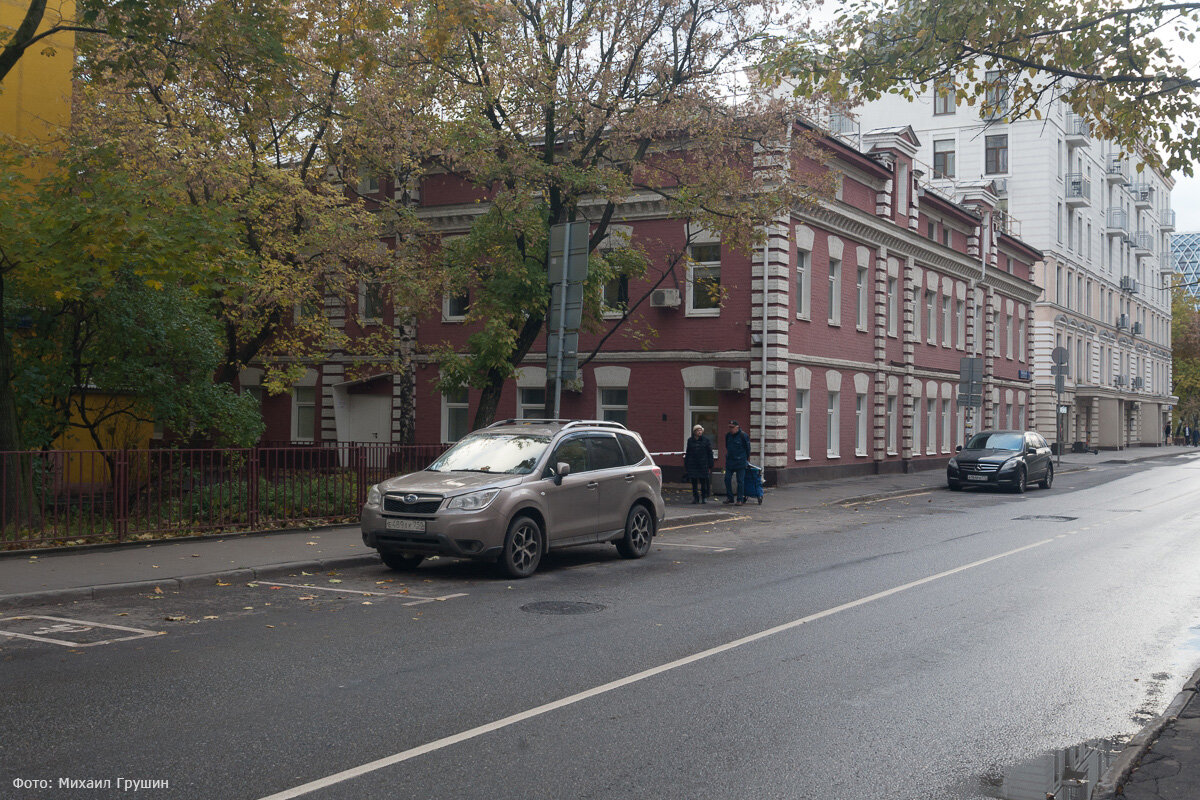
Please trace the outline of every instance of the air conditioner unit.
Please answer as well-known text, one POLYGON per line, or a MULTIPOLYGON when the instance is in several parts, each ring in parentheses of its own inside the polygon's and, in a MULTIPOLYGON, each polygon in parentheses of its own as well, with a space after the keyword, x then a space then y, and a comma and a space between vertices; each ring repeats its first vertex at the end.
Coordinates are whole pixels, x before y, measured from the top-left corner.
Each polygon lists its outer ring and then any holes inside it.
POLYGON ((1118 318, 1116 322, 1116 328, 1119 330, 1127 330, 1129 327, 1129 319, 1127 314, 1121 314, 1118 318))
POLYGON ((1139 322, 1132 322, 1131 333, 1134 335, 1143 335, 1143 323, 1139 322))
POLYGON ((1144 388, 1144 379, 1141 377, 1134 377, 1132 380, 1132 388, 1136 389, 1140 389, 1144 388))
POLYGON ((993 178, 992 183, 997 194, 1005 194, 1007 191, 1007 178, 993 178))
POLYGON ((1123 291, 1130 291, 1132 287, 1133 278, 1129 276, 1122 276, 1120 280, 1120 289, 1123 291))
POLYGON ((669 289, 658 289, 651 292, 650 303, 652 307, 665 308, 676 308, 680 306, 681 302, 680 290, 676 289, 667 288, 669 289))
POLYGON ((1113 383, 1114 386, 1123 386, 1127 385, 1127 376, 1119 374, 1114 376, 1113 383))
POLYGON ((716 368, 714 378, 714 388, 718 390, 727 391, 743 391, 748 388, 747 374, 745 369, 721 368, 716 368))

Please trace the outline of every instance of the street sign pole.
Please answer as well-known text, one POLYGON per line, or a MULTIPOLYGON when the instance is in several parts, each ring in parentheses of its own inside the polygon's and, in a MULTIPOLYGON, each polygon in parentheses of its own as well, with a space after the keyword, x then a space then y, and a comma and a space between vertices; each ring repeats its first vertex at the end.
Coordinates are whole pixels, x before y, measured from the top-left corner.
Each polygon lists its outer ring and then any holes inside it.
POLYGON ((546 323, 547 331, 547 374, 554 382, 553 417, 560 418, 562 386, 565 381, 574 379, 577 375, 578 335, 582 317, 583 288, 588 272, 588 252, 589 226, 587 222, 560 223, 551 227, 548 254, 548 280, 551 298, 551 305, 546 323))
POLYGON ((565 311, 570 256, 571 250, 571 225, 565 225, 562 278, 559 283, 560 309, 559 317, 557 359, 556 357, 553 419, 559 419, 562 384, 562 380, 567 318, 565 311))

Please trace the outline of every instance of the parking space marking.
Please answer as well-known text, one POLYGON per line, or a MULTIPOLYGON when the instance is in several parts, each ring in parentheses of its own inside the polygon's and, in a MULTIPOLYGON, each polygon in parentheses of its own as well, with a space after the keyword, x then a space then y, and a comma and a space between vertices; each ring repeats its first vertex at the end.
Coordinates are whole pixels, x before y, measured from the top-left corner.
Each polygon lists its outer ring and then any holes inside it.
POLYGON ((907 494, 897 495, 859 501, 839 503, 843 506, 847 507, 864 504, 871 504, 888 501, 928 495, 933 492, 928 491, 923 491, 907 494))
POLYGON ((660 531, 678 530, 692 527, 705 526, 751 519, 751 517, 746 515, 741 516, 727 517, 705 522, 700 522, 660 528, 660 531))
POLYGON ((29 621, 45 621, 49 623, 35 628, 29 633, 0 630, 0 635, 76 648, 111 644, 118 642, 164 635, 166 631, 154 631, 110 624, 66 618, 35 615, 24 615, 12 617, 0 618, 0 627, 5 623, 17 623, 29 621), (83 641, 52 638, 51 634, 58 636, 69 634, 84 634, 97 628, 130 633, 135 635, 113 637, 96 641, 83 641))
POLYGON ((431 602, 436 602, 454 598, 467 596, 467 593, 456 593, 447 595, 430 597, 418 595, 407 594, 402 591, 367 591, 308 585, 301 585, 263 580, 257 580, 252 583, 262 585, 284 587, 305 590, 313 590, 352 594, 370 597, 392 597, 408 599, 412 601, 404 603, 405 606, 416 605, 431 602))
POLYGON ((714 552, 724 552, 733 551, 735 548, 724 546, 714 546, 691 544, 668 542, 658 541, 655 543, 659 546, 680 547, 702 549, 714 552))

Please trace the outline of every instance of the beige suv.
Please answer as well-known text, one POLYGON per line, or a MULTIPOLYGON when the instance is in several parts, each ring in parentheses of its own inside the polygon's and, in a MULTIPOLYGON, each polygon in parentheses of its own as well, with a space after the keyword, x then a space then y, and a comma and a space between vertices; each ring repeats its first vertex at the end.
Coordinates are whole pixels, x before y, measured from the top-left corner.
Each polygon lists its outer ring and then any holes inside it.
POLYGON ((522 578, 533 574, 546 550, 611 541, 625 558, 640 558, 648 553, 659 522, 665 518, 660 468, 655 465, 638 435, 618 423, 601 421, 505 420, 467 435, 423 471, 390 479, 370 488, 361 517, 363 542, 380 553, 382 561, 393 569, 412 569, 430 554, 496 561, 507 576, 522 578))

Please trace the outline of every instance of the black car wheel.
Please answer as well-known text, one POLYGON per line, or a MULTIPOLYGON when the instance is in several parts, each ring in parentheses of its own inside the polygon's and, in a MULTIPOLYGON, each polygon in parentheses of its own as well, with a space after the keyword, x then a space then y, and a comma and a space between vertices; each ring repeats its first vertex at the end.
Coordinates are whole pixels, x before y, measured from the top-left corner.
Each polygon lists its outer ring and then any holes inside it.
POLYGON ((542 531, 539 524, 529 516, 521 515, 513 519, 508 530, 498 564, 505 575, 515 578, 526 578, 533 574, 539 564, 542 553, 542 531))
POLYGON ((643 557, 649 552, 653 535, 655 531, 655 521, 652 514, 640 503, 633 506, 628 513, 623 537, 616 542, 617 550, 622 557, 633 559, 643 557))
POLYGON ((419 555, 408 555, 398 551, 380 550, 379 554, 383 563, 390 568, 397 571, 408 571, 416 568, 425 558, 419 555))
POLYGON ((1043 489, 1050 489, 1052 485, 1054 477, 1054 470, 1053 465, 1048 464, 1047 467, 1045 477, 1039 482, 1039 486, 1043 489))
POLYGON ((1027 478, 1026 471, 1023 467, 1018 470, 1017 477, 1013 487, 1014 492, 1021 494, 1026 492, 1027 486, 1027 478))

